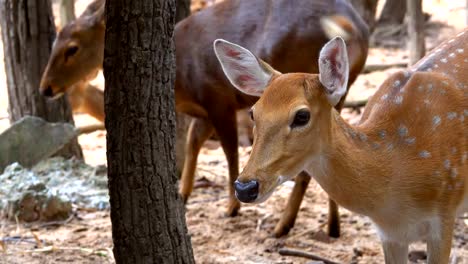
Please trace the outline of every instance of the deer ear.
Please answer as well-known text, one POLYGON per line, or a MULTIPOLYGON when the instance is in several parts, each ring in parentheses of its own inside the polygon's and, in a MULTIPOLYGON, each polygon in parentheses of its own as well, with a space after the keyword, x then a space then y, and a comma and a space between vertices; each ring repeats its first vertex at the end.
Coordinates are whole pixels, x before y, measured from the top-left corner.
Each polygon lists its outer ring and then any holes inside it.
POLYGON ((247 94, 256 96, 260 96, 268 85, 274 75, 279 74, 279 73, 266 63, 259 59, 248 50, 238 45, 222 39, 218 39, 214 41, 214 50, 225 74, 234 87, 247 94))
POLYGON ((319 79, 325 90, 328 100, 332 106, 335 106, 346 93, 349 73, 349 66, 346 46, 344 40, 340 37, 336 37, 325 44, 320 53, 319 60, 319 79))

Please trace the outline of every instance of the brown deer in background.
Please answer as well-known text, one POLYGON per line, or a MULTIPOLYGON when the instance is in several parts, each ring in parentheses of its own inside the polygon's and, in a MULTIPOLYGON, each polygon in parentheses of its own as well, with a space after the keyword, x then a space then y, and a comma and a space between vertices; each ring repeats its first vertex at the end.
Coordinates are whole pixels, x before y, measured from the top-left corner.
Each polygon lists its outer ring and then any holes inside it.
MULTIPOLYGON (((368 44, 368 30, 366 25, 346 0, 280 0, 276 1, 264 0, 225 0, 190 16, 176 25, 174 36, 176 51, 176 74, 175 91, 176 109, 193 117, 187 138, 186 157, 180 185, 180 195, 186 201, 193 189, 194 177, 198 154, 203 143, 216 131, 228 161, 229 173, 229 199, 227 215, 235 216, 241 205, 235 197, 233 184, 238 175, 238 139, 236 117, 236 112, 252 105, 258 100, 257 96, 246 95, 234 88, 221 70, 212 50, 212 42, 218 38, 224 38, 247 47, 260 58, 282 72, 299 72, 318 73, 317 59, 321 47, 330 39, 331 35, 345 35, 350 56, 350 71, 349 84, 352 84, 363 67, 367 56, 368 44)), ((102 65, 104 35, 103 10, 98 8, 95 16, 83 17, 82 21, 66 26, 59 34, 41 83, 41 90, 44 95, 53 97, 66 91, 67 87, 94 74, 102 65)), ((305 190, 311 177, 303 171, 296 178, 296 184, 291 195, 287 209, 275 230, 275 235, 279 236, 287 233, 294 223, 305 190)), ((339 218, 336 204, 330 200, 329 235, 339 236, 339 218)), ((341 109, 345 96, 335 108, 341 109)))

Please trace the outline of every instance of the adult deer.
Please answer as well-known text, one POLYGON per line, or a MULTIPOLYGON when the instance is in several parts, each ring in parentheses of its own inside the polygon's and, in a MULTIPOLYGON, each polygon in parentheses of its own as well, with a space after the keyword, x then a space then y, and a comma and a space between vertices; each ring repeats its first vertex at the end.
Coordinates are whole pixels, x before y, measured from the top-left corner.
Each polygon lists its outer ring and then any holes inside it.
POLYGON ((252 115, 255 122, 253 149, 249 161, 235 183, 236 195, 241 202, 256 203, 265 201, 278 185, 304 171, 313 176, 332 199, 350 210, 367 216, 374 222, 382 241, 386 263, 407 263, 408 243, 420 239, 427 239, 428 264, 448 264, 455 216, 468 210, 467 124, 464 120, 468 115, 467 79, 468 61, 468 29, 456 37, 442 44, 409 70, 396 73, 383 83, 367 105, 360 124, 353 126, 346 123, 334 108, 346 93, 349 74, 349 61, 345 42, 339 36, 327 43, 320 52, 318 74, 296 73, 282 74, 260 61, 247 49, 223 40, 214 41, 214 48, 225 73, 233 85, 246 94, 262 96, 252 108, 252 115))
MULTIPOLYGON (((317 60, 320 48, 329 39, 319 22, 322 17, 326 28, 332 28, 348 36, 347 40, 351 63, 350 84, 354 81, 364 64, 367 56, 368 40, 368 28, 346 0, 258 0, 252 1, 226 0, 194 14, 177 24, 174 34, 177 67, 175 87, 176 107, 178 111, 195 117, 190 126, 186 149, 186 158, 180 186, 180 192, 184 200, 188 199, 193 187, 197 159, 202 143, 216 131, 219 137, 228 162, 230 181, 229 190, 230 194, 227 215, 237 215, 240 205, 234 195, 233 184, 238 175, 238 145, 236 117, 236 111, 252 105, 259 97, 245 95, 233 87, 226 78, 213 55, 212 42, 217 38, 226 38, 246 46, 255 51, 264 60, 283 72, 318 72, 317 60)), ((72 83, 85 77, 96 69, 87 68, 83 71, 71 71, 62 64, 67 63, 80 65, 83 60, 95 59, 97 67, 101 67, 103 47, 80 41, 80 36, 97 34, 86 32, 97 30, 93 23, 82 23, 84 26, 63 29, 72 37, 68 38, 60 32, 51 58, 43 77, 41 87, 43 94, 51 96, 61 92, 72 83), (70 47, 78 47, 77 51, 69 52, 70 47), (67 80, 56 76, 70 76, 67 80)), ((301 173, 296 179, 297 183, 289 202, 289 206, 275 230, 277 236, 287 233, 294 223, 304 192, 311 178, 305 173, 301 173)), ((337 206, 331 202, 330 234, 336 237, 339 233, 337 206)), ((97 40, 104 42, 99 32, 97 40)), ((344 98, 336 109, 341 108, 344 98)))

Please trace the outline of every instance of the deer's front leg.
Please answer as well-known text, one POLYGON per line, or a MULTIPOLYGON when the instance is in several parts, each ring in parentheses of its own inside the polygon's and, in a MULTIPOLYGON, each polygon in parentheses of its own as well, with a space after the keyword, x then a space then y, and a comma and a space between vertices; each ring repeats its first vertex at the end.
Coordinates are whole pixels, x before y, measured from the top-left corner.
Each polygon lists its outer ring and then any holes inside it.
POLYGON ((427 244, 428 264, 445 264, 449 262, 452 240, 454 225, 454 216, 449 216, 444 217, 436 223, 431 224, 429 230, 430 230, 428 239, 427 240, 427 244))
POLYGON ((385 261, 386 264, 405 264, 407 263, 408 255, 408 243, 402 242, 386 241, 382 241, 384 253, 385 261))

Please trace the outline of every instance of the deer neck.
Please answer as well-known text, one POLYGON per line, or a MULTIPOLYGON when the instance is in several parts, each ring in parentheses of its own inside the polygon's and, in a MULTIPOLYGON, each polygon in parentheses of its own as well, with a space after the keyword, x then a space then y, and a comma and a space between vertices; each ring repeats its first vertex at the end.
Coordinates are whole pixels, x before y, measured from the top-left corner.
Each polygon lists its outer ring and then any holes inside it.
POLYGON ((318 182, 329 195, 334 200, 342 206, 356 212, 366 215, 370 215, 378 207, 386 192, 385 187, 385 170, 384 166, 385 158, 385 150, 376 148, 369 139, 369 136, 363 131, 346 123, 335 110, 332 109, 329 138, 326 143, 323 143, 322 150, 320 154, 312 158, 306 169, 318 182))

